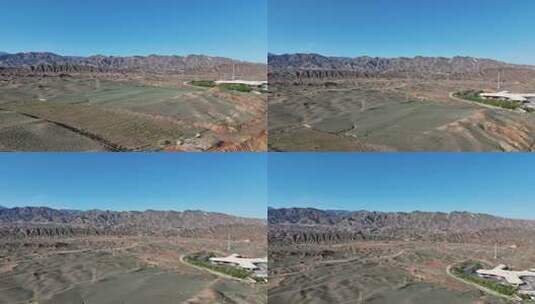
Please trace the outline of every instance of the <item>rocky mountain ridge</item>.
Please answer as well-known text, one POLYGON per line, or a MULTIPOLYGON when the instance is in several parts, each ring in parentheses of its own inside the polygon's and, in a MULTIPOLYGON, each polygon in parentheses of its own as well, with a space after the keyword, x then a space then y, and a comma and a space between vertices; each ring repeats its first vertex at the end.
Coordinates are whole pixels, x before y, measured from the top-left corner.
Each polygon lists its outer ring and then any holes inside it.
POLYGON ((410 58, 406 57, 388 58, 364 56, 351 58, 345 57, 330 57, 317 54, 301 54, 268 55, 269 78, 277 81, 294 79, 314 79, 376 77, 409 78, 450 79, 468 79, 492 77, 496 78, 498 71, 509 74, 513 71, 520 73, 519 77, 527 77, 535 77, 535 66, 512 64, 490 59, 460 56, 450 58, 442 57, 427 57, 419 56, 410 58))
POLYGON ((528 240, 535 232, 535 221, 503 218, 485 214, 479 214, 467 212, 453 212, 449 213, 435 212, 421 212, 417 211, 408 213, 401 212, 347 211, 327 211, 310 208, 289 208, 277 209, 269 208, 268 213, 268 220, 270 232, 270 240, 277 242, 291 242, 298 243, 355 240, 365 239, 398 240, 408 239, 463 242, 468 240, 491 241, 497 241, 509 239, 528 240))
POLYGON ((6 54, 0 54, 0 67, 5 68, 24 68, 36 72, 122 72, 169 73, 173 74, 180 73, 188 74, 203 73, 232 73, 233 69, 237 76, 254 78, 263 76, 265 80, 266 64, 240 61, 222 57, 213 57, 202 55, 174 56, 153 55, 145 56, 126 56, 128 57, 96 55, 87 57, 73 56, 62 56, 54 53, 46 52, 24 52, 26 53, 6 54))
POLYGON ((230 230, 235 235, 246 236, 249 232, 252 238, 257 238, 265 228, 266 223, 263 219, 245 218, 219 213, 191 210, 181 212, 175 211, 157 211, 153 210, 141 211, 113 211, 91 210, 87 211, 73 210, 61 210, 44 207, 24 207, 20 208, 8 208, 0 209, 0 237, 60 236, 75 235, 170 235, 189 237, 200 236, 220 238, 226 237, 230 230))

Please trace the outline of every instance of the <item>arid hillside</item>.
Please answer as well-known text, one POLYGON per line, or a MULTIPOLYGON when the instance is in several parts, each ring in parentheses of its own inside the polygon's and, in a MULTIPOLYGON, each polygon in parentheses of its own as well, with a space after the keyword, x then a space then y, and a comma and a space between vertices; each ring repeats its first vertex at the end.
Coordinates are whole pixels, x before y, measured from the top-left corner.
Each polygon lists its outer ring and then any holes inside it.
POLYGON ((41 207, 0 208, 0 277, 0 303, 32 303, 55 304, 88 303, 146 303, 153 301, 160 303, 187 303, 191 304, 210 303, 267 303, 266 285, 237 280, 194 267, 183 261, 183 257, 201 252, 208 252, 223 256, 237 252, 246 256, 265 256, 267 251, 266 232, 267 227, 265 220, 242 218, 224 214, 200 211, 155 211, 133 212, 61 210, 41 207))
POLYGON ((266 131, 267 94, 261 86, 249 85, 215 84, 215 80, 266 80, 266 64, 245 62, 226 58, 200 55, 178 56, 162 56, 158 55, 123 57, 97 55, 88 57, 63 56, 52 53, 31 52, 0 55, 0 151, 182 151, 216 151, 225 150, 248 151, 266 151, 267 143, 262 138, 266 131))
POLYGON ((510 303, 507 299, 483 292, 472 285, 463 283, 450 276, 448 270, 452 265, 470 260, 483 261, 489 265, 506 264, 518 269, 526 269, 533 266, 535 221, 510 219, 483 214, 464 212, 443 213, 439 212, 385 212, 320 210, 308 208, 289 208, 285 209, 270 209, 268 214, 269 228, 269 251, 270 265, 269 298, 271 303, 354 303, 372 303, 379 304, 402 303, 453 303, 457 304, 480 303, 510 303))
POLYGON ((535 147, 535 115, 524 103, 517 103, 507 106, 507 101, 469 100, 454 97, 461 92, 494 92, 504 90, 519 93, 530 93, 535 91, 535 66, 512 64, 490 59, 467 57, 446 58, 442 57, 386 58, 364 56, 355 58, 331 57, 314 54, 287 54, 283 55, 269 55, 269 68, 268 77, 270 84, 268 125, 270 134, 268 146, 270 151, 453 151, 457 152, 476 151, 532 151, 535 147))

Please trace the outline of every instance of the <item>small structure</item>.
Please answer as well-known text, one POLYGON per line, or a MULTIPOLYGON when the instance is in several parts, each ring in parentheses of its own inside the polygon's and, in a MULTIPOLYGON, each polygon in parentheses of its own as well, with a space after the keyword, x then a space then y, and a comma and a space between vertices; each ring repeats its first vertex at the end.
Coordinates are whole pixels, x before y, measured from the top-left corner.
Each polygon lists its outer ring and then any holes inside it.
POLYGON ((503 280, 512 285, 519 286, 526 284, 523 278, 528 277, 535 277, 535 272, 531 271, 514 271, 510 270, 506 265, 501 264, 493 269, 489 270, 480 269, 476 271, 480 276, 487 277, 497 278, 503 280))

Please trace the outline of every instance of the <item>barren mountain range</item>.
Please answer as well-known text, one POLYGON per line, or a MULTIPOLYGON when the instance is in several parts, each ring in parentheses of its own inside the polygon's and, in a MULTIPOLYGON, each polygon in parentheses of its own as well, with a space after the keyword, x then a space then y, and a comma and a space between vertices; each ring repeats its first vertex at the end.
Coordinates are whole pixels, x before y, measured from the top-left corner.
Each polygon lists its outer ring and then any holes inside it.
POLYGON ((176 73, 187 74, 212 73, 232 73, 233 68, 237 75, 244 77, 257 78, 265 79, 266 68, 265 64, 245 62, 221 57, 213 57, 201 55, 177 56, 164 56, 158 55, 122 57, 97 55, 88 57, 70 56, 63 56, 48 52, 25 52, 27 53, 7 54, 0 54, 0 68, 19 68, 28 69, 34 72, 82 72, 86 71, 95 72, 126 72, 159 73, 172 74, 176 73))
POLYGON ((355 78, 360 77, 409 78, 450 79, 465 79, 496 78, 498 71, 508 75, 514 72, 517 78, 535 77, 535 66, 511 64, 490 59, 457 56, 452 58, 438 57, 425 57, 419 56, 411 58, 405 57, 387 58, 363 56, 354 58, 340 57, 329 57, 316 54, 286 54, 282 55, 268 54, 269 76, 270 80, 277 81, 303 79, 355 78))
POLYGON ((262 239, 265 235, 265 221, 260 219, 245 218, 219 213, 190 210, 184 212, 147 210, 142 212, 138 211, 113 211, 91 210, 87 211, 71 210, 61 210, 44 207, 24 207, 20 208, 0 208, 0 237, 15 238, 57 236, 96 235, 145 235, 195 237, 228 239, 230 233, 233 238, 242 238, 247 236, 252 239, 262 239))
POLYGON ((269 238, 271 242, 315 243, 373 239, 380 240, 426 240, 460 242, 470 241, 487 242, 514 240, 521 242, 531 240, 535 231, 535 221, 510 219, 484 214, 465 212, 453 212, 449 213, 435 212, 421 212, 417 211, 409 213, 401 212, 343 211, 333 211, 308 208, 299 208, 277 209, 269 208, 268 213, 268 220, 270 233, 269 238))

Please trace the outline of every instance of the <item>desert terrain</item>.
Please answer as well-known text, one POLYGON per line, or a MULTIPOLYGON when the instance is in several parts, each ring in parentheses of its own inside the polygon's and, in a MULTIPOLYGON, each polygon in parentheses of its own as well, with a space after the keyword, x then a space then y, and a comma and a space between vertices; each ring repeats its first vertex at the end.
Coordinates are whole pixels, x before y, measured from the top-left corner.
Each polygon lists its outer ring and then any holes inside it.
POLYGON ((488 106, 457 98, 451 95, 464 90, 479 90, 493 92, 500 90, 526 93, 535 92, 535 66, 509 64, 493 60, 468 57, 443 58, 438 57, 390 58, 358 57, 354 58, 329 57, 313 54, 299 54, 275 55, 271 54, 268 61, 270 89, 268 116, 269 136, 269 150, 274 151, 533 151, 535 144, 535 114, 488 106))
POLYGON ((229 255, 229 250, 248 256, 265 256, 267 249, 265 221, 200 211, 168 212, 159 211, 129 212, 59 210, 34 207, 0 209, 0 303, 149 303, 267 303, 266 284, 248 282, 233 279, 193 267, 182 260, 182 256, 206 251, 229 255))
POLYGON ((182 56, 146 56, 122 57, 104 56, 76 57, 36 52, 0 55, 0 150, 5 151, 225 151, 266 151, 266 123, 265 119, 267 95, 257 91, 245 92, 218 87, 203 87, 191 85, 192 80, 266 80, 266 68, 264 64, 250 63, 224 58, 198 55, 182 56))
POLYGON ((467 261, 476 260, 489 265, 506 264, 518 269, 531 269, 535 263, 533 240, 535 221, 515 220, 465 212, 441 213, 418 212, 406 213, 391 213, 360 211, 326 211, 313 209, 289 208, 285 209, 270 209, 268 214, 269 230, 269 250, 270 268, 269 295, 270 303, 423 303, 512 303, 508 299, 494 295, 459 280, 447 273, 450 266, 467 261))

